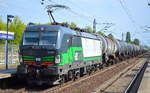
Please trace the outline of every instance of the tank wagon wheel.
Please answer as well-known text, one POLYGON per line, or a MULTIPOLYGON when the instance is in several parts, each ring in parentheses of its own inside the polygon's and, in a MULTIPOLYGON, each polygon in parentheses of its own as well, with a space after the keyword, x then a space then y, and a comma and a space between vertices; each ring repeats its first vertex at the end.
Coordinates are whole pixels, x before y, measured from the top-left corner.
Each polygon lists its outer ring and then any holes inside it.
POLYGON ((123 61, 124 60, 123 57, 120 57, 120 61, 123 61))
POLYGON ((113 60, 113 64, 117 64, 117 59, 115 57, 113 60))
POLYGON ((116 65, 119 61, 120 60, 116 58, 115 60, 114 58, 114 62, 116 65))
POLYGON ((103 64, 99 64, 99 69, 98 67, 99 70, 103 69, 103 64))

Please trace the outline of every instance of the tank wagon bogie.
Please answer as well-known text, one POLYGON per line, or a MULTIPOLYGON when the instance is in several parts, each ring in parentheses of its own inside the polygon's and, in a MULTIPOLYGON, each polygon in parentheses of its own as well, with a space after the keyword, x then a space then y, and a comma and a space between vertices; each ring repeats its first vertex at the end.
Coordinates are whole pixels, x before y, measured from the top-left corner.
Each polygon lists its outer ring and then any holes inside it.
POLYGON ((18 78, 25 78, 29 83, 44 84, 44 83, 53 85, 62 83, 66 81, 76 79, 85 74, 91 73, 91 72, 101 68, 105 65, 113 64, 118 62, 119 60, 123 60, 132 56, 132 55, 136 56, 136 55, 144 52, 144 48, 132 44, 128 44, 124 42, 119 40, 88 33, 84 32, 76 31, 67 27, 65 27, 58 25, 31 25, 33 26, 28 26, 24 32, 20 45, 19 53, 20 57, 20 64, 17 69, 17 74, 18 78))

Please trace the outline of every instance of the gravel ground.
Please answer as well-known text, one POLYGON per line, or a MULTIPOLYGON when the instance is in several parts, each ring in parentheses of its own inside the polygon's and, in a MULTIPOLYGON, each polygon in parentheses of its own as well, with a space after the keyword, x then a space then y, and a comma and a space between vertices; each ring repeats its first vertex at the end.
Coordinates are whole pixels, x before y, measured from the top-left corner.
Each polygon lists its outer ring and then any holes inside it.
POLYGON ((147 58, 140 58, 139 63, 138 63, 123 75, 115 82, 104 91, 104 93, 123 93, 126 88, 127 88, 129 84, 137 73, 140 68, 141 66, 142 68, 142 65, 146 62, 147 58))
POLYGON ((106 89, 104 93, 122 93, 127 87, 130 82, 136 74, 139 69, 139 67, 141 67, 144 62, 145 61, 142 61, 133 68, 132 69, 122 76, 114 83, 108 88, 106 89), (136 69, 138 70, 133 70, 136 69))

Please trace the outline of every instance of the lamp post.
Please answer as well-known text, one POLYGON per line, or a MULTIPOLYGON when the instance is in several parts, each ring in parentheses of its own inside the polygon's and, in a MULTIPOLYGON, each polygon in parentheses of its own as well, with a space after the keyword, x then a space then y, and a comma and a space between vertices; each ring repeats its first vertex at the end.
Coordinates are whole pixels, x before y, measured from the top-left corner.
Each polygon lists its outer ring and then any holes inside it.
POLYGON ((6 41, 5 45, 6 43, 5 48, 5 53, 6 51, 5 55, 6 53, 5 57, 6 65, 6 69, 8 69, 8 26, 10 21, 11 23, 11 18, 13 18, 15 17, 11 15, 7 15, 7 29, 6 27, 7 35, 6 33, 7 37, 5 43, 6 41))

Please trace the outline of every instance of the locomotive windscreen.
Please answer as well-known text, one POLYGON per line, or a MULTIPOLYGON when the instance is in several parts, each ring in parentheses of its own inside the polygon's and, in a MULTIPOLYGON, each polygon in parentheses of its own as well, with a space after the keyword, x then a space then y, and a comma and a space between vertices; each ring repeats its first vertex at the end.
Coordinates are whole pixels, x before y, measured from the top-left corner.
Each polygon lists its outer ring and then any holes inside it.
POLYGON ((26 31, 24 34, 23 41, 23 45, 51 45, 55 46, 56 45, 57 37, 57 32, 55 31, 56 32, 52 31, 45 31, 41 32, 37 31, 31 31, 33 32, 29 31, 26 31))

